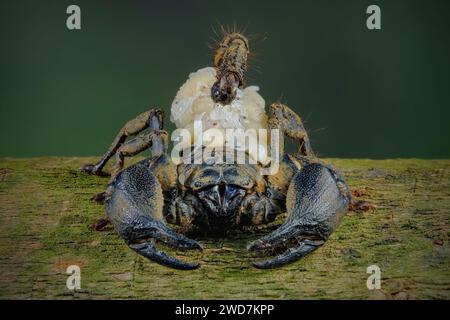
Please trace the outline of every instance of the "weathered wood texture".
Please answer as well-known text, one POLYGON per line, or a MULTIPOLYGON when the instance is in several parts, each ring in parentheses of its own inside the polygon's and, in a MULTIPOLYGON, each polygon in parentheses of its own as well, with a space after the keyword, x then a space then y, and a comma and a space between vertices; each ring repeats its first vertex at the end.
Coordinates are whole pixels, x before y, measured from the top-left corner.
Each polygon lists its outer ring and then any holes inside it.
POLYGON ((371 211, 347 214, 342 224, 326 244, 314 253, 298 262, 280 269, 265 271, 252 268, 245 247, 248 242, 270 231, 266 229, 241 232, 224 239, 199 239, 206 249, 202 253, 168 251, 187 260, 201 261, 203 267, 194 271, 176 271, 151 263, 128 249, 111 228, 101 232, 91 231, 87 226, 103 215, 104 208, 88 200, 92 194, 101 191, 108 179, 83 175, 78 169, 82 164, 95 160, 86 158, 50 158, 18 159, 2 158, 0 162, 0 298, 126 299, 209 298, 313 299, 318 298, 349 299, 394 298, 415 298, 450 299, 449 245, 450 195, 450 160, 360 160, 328 159, 332 163, 340 168, 352 189, 365 188, 369 192, 365 197, 378 207, 371 211), (66 287, 66 267, 73 264, 81 266, 81 290, 72 293, 66 287), (367 267, 374 264, 381 268, 381 290, 368 290, 366 286, 367 267))

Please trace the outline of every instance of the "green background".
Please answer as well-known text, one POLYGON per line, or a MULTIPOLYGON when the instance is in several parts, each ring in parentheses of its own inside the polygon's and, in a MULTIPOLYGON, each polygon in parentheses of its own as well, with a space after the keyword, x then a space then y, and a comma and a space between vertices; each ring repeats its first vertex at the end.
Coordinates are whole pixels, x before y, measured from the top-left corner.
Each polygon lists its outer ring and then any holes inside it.
POLYGON ((21 1, 1 1, 0 104, 0 156, 39 156, 46 155, 77 156, 102 154, 124 122, 153 106, 161 106, 168 110, 177 90, 189 73, 212 63, 212 51, 207 45, 217 24, 244 26, 255 39, 250 45, 256 56, 251 62, 248 84, 258 84, 267 104, 277 100, 286 103, 302 116, 309 131, 314 149, 322 156, 387 158, 394 157, 449 157, 450 57, 449 32, 450 3, 445 1, 210 1, 21 1), (72 32, 66 28, 66 7, 71 4, 80 5, 82 14, 82 30, 72 32), (380 5, 382 14, 382 30, 372 31, 366 28, 366 7, 371 4, 380 5))

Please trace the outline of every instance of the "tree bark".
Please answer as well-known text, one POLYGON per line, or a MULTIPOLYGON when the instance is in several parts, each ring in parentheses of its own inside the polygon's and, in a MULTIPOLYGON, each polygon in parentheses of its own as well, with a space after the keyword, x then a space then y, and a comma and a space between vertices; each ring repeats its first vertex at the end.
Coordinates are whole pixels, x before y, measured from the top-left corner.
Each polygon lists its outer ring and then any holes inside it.
POLYGON ((449 242, 450 200, 450 160, 397 159, 393 160, 327 159, 340 170, 358 199, 370 201, 376 207, 367 211, 349 212, 338 229, 321 248, 294 264, 276 270, 258 270, 250 266, 251 257, 245 249, 247 243, 269 232, 270 227, 256 228, 234 233, 225 239, 199 238, 205 249, 201 252, 179 252, 164 248, 169 252, 189 261, 201 261, 201 269, 186 272, 169 269, 148 261, 128 248, 111 227, 101 231, 93 231, 88 226, 104 216, 104 208, 89 200, 93 194, 103 191, 109 178, 84 175, 79 169, 81 165, 96 160, 92 158, 42 158, 24 159, 0 158, 0 298, 63 299, 252 299, 313 299, 320 298, 345 299, 450 299, 450 257, 449 242), (66 268, 71 265, 78 265, 81 271, 81 290, 68 290, 66 268), (377 265, 381 272, 381 289, 369 290, 367 286, 367 267, 377 265))

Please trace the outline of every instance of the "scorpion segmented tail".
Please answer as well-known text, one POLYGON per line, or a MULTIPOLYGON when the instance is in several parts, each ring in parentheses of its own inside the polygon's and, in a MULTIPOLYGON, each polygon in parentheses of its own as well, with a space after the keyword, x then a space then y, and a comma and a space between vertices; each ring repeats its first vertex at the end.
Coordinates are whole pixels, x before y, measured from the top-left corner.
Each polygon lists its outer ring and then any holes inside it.
POLYGON ((244 76, 247 69, 247 61, 249 53, 249 44, 247 38, 240 33, 236 32, 231 33, 225 33, 224 36, 217 49, 214 58, 214 64, 217 74, 217 82, 213 85, 211 93, 212 97, 215 102, 219 102, 224 105, 230 103, 235 98, 237 88, 244 86, 244 76))
POLYGON ((216 67, 218 79, 229 74, 234 75, 239 82, 240 87, 244 84, 244 75, 247 69, 247 60, 249 52, 249 46, 247 38, 243 35, 235 32, 236 33, 226 34, 220 43, 218 48, 216 51, 214 59, 214 66, 216 67))

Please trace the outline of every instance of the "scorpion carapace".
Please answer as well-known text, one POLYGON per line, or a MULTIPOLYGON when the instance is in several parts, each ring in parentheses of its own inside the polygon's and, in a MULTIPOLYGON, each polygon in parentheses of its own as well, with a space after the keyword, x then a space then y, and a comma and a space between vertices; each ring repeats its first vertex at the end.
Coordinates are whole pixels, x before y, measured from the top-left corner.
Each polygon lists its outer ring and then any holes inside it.
MULTIPOLYGON (((108 150, 98 163, 86 165, 81 170, 90 174, 103 175, 102 170, 109 159, 116 156, 107 190, 96 197, 97 201, 104 201, 108 218, 129 247, 149 259, 162 265, 180 269, 193 269, 199 267, 198 263, 188 263, 167 255, 156 247, 160 242, 180 249, 203 249, 199 243, 169 228, 169 224, 197 227, 209 233, 225 234, 229 230, 245 225, 265 224, 274 220, 277 215, 286 212, 287 219, 278 229, 247 246, 249 251, 273 256, 267 260, 252 263, 259 268, 270 268, 282 266, 297 260, 321 246, 340 223, 341 218, 346 211, 351 197, 347 185, 334 168, 318 159, 312 151, 308 136, 299 116, 286 105, 275 103, 268 108, 267 118, 261 118, 262 123, 270 129, 277 129, 299 144, 296 154, 285 154, 282 147, 279 151, 279 170, 271 175, 260 175, 263 164, 219 163, 173 163, 168 150, 168 133, 163 129, 164 113, 159 109, 151 109, 125 124, 108 150), (149 158, 123 169, 125 157, 131 157, 149 148, 152 154, 149 158)), ((248 49, 248 41, 242 34, 234 33, 225 35, 217 50, 214 65, 218 81, 210 81, 212 96, 201 97, 203 102, 216 98, 221 104, 212 103, 214 108, 229 109, 228 100, 233 99, 233 89, 243 85, 248 49), (218 96, 214 92, 215 88, 219 90, 218 96)), ((190 113, 171 115, 185 125, 181 118, 190 113)), ((191 96, 175 103, 192 102, 191 96)), ((235 105, 232 109, 246 108, 244 104, 235 105)), ((190 112, 195 109, 179 108, 190 112)))

